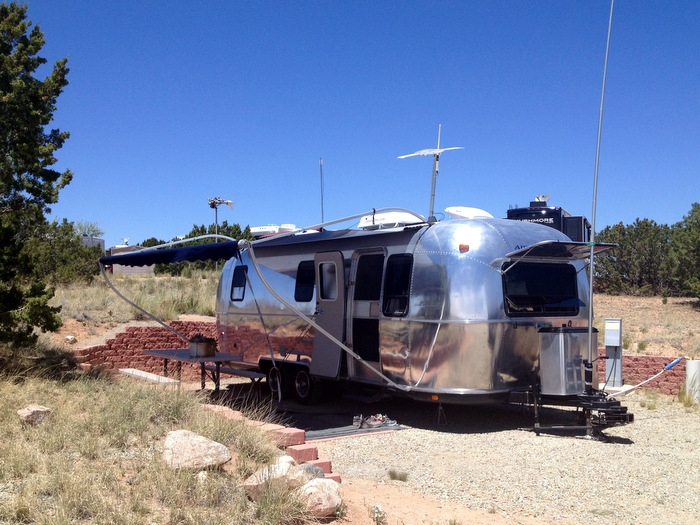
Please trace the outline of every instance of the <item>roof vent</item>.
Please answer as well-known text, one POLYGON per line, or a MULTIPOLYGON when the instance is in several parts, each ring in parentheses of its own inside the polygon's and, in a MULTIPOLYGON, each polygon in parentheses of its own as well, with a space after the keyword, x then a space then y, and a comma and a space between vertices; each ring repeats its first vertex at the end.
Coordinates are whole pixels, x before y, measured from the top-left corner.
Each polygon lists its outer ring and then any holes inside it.
POLYGON ((493 218, 493 215, 481 209, 472 207, 460 206, 452 206, 445 209, 445 212, 455 219, 464 219, 487 218, 493 218))

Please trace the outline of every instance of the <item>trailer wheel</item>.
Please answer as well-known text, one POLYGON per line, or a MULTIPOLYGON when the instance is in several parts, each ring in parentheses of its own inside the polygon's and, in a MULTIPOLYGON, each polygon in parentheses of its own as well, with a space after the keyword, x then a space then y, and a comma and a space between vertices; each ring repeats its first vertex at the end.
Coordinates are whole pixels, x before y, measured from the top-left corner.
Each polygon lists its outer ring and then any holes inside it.
POLYGON ((296 372, 294 383, 294 393, 297 400, 303 404, 311 403, 315 398, 315 392, 318 386, 309 374, 308 370, 303 368, 296 372))
POLYGON ((273 394, 277 395, 280 391, 282 387, 282 375, 280 369, 274 366, 268 370, 267 375, 267 383, 270 390, 273 394))

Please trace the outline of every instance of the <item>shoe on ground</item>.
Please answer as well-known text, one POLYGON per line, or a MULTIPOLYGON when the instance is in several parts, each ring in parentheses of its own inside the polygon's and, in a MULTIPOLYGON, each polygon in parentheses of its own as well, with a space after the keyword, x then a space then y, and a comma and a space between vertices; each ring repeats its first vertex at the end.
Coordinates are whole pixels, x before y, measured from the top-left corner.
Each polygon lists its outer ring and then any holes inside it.
POLYGON ((362 420, 360 427, 361 428, 377 428, 381 426, 382 426, 383 422, 375 417, 376 416, 370 416, 362 420))

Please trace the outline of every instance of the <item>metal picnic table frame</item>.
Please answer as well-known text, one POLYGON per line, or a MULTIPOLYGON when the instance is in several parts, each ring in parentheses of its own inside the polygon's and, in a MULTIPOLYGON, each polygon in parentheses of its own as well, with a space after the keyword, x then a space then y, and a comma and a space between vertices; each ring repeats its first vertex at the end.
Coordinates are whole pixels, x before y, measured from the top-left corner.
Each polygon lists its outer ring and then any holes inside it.
POLYGON ((201 371, 201 389, 205 389, 207 377, 210 377, 214 383, 215 391, 220 390, 221 363, 236 362, 241 360, 241 356, 219 352, 217 352, 212 356, 191 356, 189 347, 179 349, 149 350, 144 350, 144 354, 164 359, 163 372, 165 377, 168 377, 168 361, 177 361, 177 379, 181 380, 181 366, 183 362, 195 364, 199 364, 201 371), (207 363, 212 363, 216 366, 207 366, 207 363), (206 373, 211 372, 210 376, 206 373))

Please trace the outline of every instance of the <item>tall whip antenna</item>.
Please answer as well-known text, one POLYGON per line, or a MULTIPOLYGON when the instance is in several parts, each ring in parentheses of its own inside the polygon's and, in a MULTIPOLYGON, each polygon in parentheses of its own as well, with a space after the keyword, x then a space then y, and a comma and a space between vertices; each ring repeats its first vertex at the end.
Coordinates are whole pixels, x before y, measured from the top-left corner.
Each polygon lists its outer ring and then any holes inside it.
POLYGON ((320 168, 320 176, 321 210, 321 223, 325 223, 324 216, 324 205, 323 201, 324 197, 323 174, 323 161, 321 157, 319 162, 320 168))
POLYGON ((600 150, 605 92, 609 51, 613 18, 614 0, 611 0, 611 4, 605 56, 603 77, 599 115, 595 164, 594 177, 593 197, 591 223, 591 234, 589 242, 590 250, 589 285, 588 335, 588 362, 593 364, 593 343, 592 339, 593 321, 593 293, 594 271, 594 255, 596 223, 597 192, 600 150))

